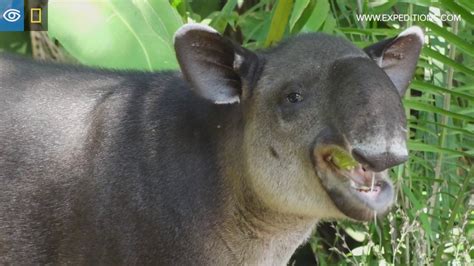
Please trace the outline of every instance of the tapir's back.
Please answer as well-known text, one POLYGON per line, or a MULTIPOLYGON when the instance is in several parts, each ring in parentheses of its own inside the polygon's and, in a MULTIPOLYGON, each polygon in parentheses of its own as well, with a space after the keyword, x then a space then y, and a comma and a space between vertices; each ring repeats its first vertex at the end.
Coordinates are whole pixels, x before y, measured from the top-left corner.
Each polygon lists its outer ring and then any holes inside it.
MULTIPOLYGON (((82 67, 38 62, 15 56, 3 54, 0 58, 0 179, 15 179, 23 177, 30 179, 35 176, 44 175, 51 179, 52 174, 46 169, 54 169, 56 162, 63 171, 69 170, 64 167, 80 167, 80 161, 86 142, 94 137, 92 128, 104 120, 103 116, 110 115, 106 120, 110 122, 115 119, 120 121, 120 116, 127 111, 127 102, 137 93, 142 93, 151 87, 146 83, 153 79, 150 74, 106 71, 89 69, 82 67)), ((57 169, 52 173, 62 172, 57 169)), ((156 90, 162 89, 157 85, 156 90)))
POLYGON ((47 252, 57 252, 57 248, 64 239, 64 232, 73 233, 73 225, 68 222, 81 216, 86 217, 84 210, 91 207, 91 202, 83 202, 83 209, 78 209, 74 200, 77 190, 86 198, 92 185, 86 185, 83 179, 88 170, 84 167, 87 161, 83 146, 87 141, 91 124, 94 120, 93 111, 107 95, 114 95, 113 89, 123 80, 119 75, 101 74, 75 67, 41 63, 9 55, 0 55, 0 255, 0 264, 16 261, 37 263, 50 256, 47 252))
POLYGON ((193 218, 210 215, 207 209, 199 206, 206 199, 215 210, 212 196, 202 200, 195 196, 203 191, 214 194, 216 182, 210 179, 215 171, 208 155, 215 151, 205 123, 209 106, 204 100, 197 100, 176 73, 166 72, 151 74, 136 72, 114 72, 35 62, 14 56, 0 55, 0 265, 20 261, 25 264, 46 263, 101 264, 138 263, 177 258, 169 251, 170 247, 178 253, 190 253, 188 240, 175 241, 177 231, 192 239, 197 237, 194 233, 202 232, 206 226, 181 219, 188 219, 185 213, 193 212, 193 218), (198 176, 194 169, 205 167, 201 172, 205 179, 198 176), (202 112, 193 112, 194 105, 200 106, 202 112))
POLYGON ((86 136, 88 115, 97 102, 108 91, 103 88, 115 82, 112 78, 99 80, 96 74, 92 81, 87 73, 68 71, 63 66, 37 63, 12 56, 1 55, 0 61, 0 179, 14 179, 24 176, 36 176, 45 169, 38 169, 44 167, 52 168, 57 161, 74 160, 74 156, 78 153, 78 144, 84 141, 86 136), (27 169, 28 173, 22 172, 22 168, 27 169), (100 84, 91 86, 91 84, 96 82, 100 84))

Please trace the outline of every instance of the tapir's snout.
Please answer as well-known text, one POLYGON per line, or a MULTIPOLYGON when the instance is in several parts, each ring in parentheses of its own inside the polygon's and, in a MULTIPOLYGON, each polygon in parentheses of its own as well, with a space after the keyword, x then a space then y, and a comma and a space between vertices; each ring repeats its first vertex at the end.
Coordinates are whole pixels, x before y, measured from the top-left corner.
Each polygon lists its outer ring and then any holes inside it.
POLYGON ((404 163, 408 158, 408 153, 406 147, 399 145, 393 145, 388 147, 385 151, 378 151, 370 150, 362 148, 353 148, 351 153, 355 160, 371 169, 376 172, 379 172, 389 168, 404 163))
POLYGON ((333 77, 334 83, 330 96, 330 109, 334 115, 331 121, 334 131, 342 136, 347 150, 360 164, 373 171, 379 172, 402 163, 408 159, 408 152, 406 144, 406 118, 399 93, 387 76, 376 64, 366 59, 361 58, 356 60, 349 61, 345 59, 335 62, 334 68, 340 74, 339 78, 333 77), (368 71, 371 75, 367 76, 368 71))
MULTIPOLYGON (((353 158, 372 171, 379 172, 400 164, 404 162, 408 159, 408 151, 406 141, 407 137, 404 125, 406 122, 402 108, 398 108, 397 104, 391 104, 387 103, 384 110, 381 106, 373 106, 372 114, 365 116, 360 115, 350 120, 343 126, 340 129, 346 141, 353 158)), ((394 101, 399 100, 394 97, 394 101)))
POLYGON ((351 130, 349 134, 338 131, 341 129, 329 128, 325 128, 316 138, 315 148, 330 145, 336 145, 343 149, 353 157, 360 165, 369 170, 376 172, 380 172, 403 163, 408 160, 408 150, 406 144, 405 130, 401 130, 398 132, 387 132, 387 130, 378 130, 375 135, 354 134, 358 131, 351 130), (363 136, 363 139, 358 139, 357 136, 363 136))

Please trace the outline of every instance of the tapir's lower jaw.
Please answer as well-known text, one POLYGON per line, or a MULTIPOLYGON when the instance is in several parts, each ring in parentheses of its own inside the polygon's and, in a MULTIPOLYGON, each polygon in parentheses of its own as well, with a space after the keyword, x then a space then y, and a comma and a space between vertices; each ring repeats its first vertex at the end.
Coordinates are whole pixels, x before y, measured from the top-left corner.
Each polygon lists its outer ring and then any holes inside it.
POLYGON ((375 217, 385 214, 393 204, 394 194, 393 186, 388 177, 387 171, 379 172, 374 172, 366 169, 353 159, 351 155, 338 146, 332 145, 315 148, 313 152, 313 161, 316 173, 325 189, 338 209, 345 215, 350 218, 363 221, 371 220, 375 217))

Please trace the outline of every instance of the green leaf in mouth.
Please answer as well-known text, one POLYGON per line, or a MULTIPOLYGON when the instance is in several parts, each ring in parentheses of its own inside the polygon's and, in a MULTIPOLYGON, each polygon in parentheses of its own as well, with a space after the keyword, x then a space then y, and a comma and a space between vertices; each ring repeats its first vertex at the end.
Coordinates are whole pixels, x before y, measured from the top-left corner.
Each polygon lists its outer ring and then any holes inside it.
POLYGON ((331 159, 332 163, 340 169, 345 170, 351 170, 356 166, 358 165, 358 162, 354 160, 350 154, 341 148, 335 146, 332 150, 331 159))

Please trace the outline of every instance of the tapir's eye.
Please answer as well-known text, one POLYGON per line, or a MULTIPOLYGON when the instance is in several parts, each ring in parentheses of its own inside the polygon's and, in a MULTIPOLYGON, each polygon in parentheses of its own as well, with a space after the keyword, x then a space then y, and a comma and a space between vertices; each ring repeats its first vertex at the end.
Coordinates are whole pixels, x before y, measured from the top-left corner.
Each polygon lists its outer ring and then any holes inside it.
POLYGON ((303 101, 303 96, 299 93, 294 92, 287 95, 287 100, 291 103, 297 103, 303 101))

